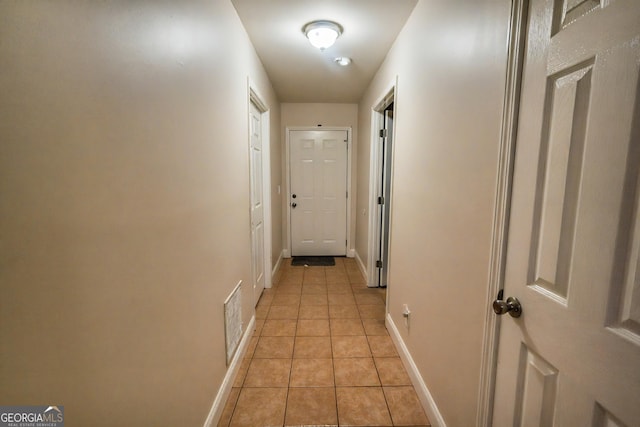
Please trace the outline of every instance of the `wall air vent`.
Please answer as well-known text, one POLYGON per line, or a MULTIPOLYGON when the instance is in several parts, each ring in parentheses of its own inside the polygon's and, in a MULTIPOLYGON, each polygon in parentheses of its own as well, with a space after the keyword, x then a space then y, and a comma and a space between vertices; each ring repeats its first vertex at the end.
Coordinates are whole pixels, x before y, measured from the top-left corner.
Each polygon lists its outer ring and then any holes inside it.
POLYGON ((228 297, 224 303, 225 330, 226 352, 226 361, 228 366, 236 351, 241 340, 243 331, 242 316, 242 294, 241 289, 242 281, 240 281, 228 297))

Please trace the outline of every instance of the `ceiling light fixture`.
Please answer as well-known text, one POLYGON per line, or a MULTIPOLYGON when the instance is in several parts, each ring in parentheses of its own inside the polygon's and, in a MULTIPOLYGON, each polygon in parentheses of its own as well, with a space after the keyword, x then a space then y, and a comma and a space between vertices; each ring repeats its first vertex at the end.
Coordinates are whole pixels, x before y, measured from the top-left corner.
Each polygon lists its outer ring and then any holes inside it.
POLYGON ((337 57, 333 59, 335 60, 334 61, 341 66, 348 66, 351 62, 351 58, 347 57, 337 57))
POLYGON ((303 32, 309 40, 312 45, 318 49, 323 50, 333 45, 338 37, 342 34, 343 29, 340 25, 332 21, 318 20, 306 24, 303 28, 303 32))

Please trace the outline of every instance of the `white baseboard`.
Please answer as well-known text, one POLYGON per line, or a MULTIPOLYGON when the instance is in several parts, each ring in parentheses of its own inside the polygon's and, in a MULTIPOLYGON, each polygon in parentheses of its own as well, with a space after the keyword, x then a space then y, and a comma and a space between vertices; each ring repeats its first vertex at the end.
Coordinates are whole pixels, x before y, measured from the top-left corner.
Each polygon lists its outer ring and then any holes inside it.
POLYGON ((390 315, 386 314, 386 325, 389 332, 390 336, 396 347, 405 368, 411 380, 420 401, 424 409, 432 427, 446 427, 446 424, 440 412, 419 371, 397 329, 390 315))
POLYGON ((226 374, 215 398, 211 409, 205 422, 204 427, 212 427, 217 425, 221 417, 227 400, 230 394, 235 378, 254 332, 255 328, 255 314, 249 322, 235 355, 232 360, 227 370, 226 374))
POLYGON ((369 284, 369 280, 366 268, 361 258, 358 253, 354 249, 354 256, 356 260, 356 262, 361 272, 362 273, 366 283, 369 284))
POLYGON ((290 252, 289 249, 283 249, 282 254, 283 258, 291 258, 290 252))
POLYGON ((273 283, 273 279, 276 275, 280 267, 284 257, 283 256, 283 252, 281 252, 275 265, 272 270, 271 275, 271 284, 273 283))

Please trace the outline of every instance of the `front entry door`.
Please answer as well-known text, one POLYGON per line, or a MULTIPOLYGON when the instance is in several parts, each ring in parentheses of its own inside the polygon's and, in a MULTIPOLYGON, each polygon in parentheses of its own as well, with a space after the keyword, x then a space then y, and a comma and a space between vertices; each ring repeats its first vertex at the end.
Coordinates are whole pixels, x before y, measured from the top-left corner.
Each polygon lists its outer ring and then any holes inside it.
POLYGON ((347 172, 347 131, 319 130, 307 131, 289 131, 290 149, 290 208, 292 256, 323 255, 332 255, 337 256, 346 255, 347 172))
POLYGON ((506 262, 504 295, 494 306, 505 311, 515 306, 504 303, 508 296, 520 300, 522 316, 515 319, 506 314, 501 319, 493 419, 496 426, 640 426, 640 120, 639 78, 640 56, 640 3, 636 0, 530 0, 527 33, 506 262))

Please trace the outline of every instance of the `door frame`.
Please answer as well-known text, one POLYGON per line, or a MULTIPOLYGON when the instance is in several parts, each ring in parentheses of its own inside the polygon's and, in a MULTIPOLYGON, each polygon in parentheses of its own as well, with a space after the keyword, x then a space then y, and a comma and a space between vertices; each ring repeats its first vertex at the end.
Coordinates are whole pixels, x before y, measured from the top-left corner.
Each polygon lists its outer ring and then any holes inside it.
POLYGON ((290 131, 347 131, 347 169, 346 173, 347 177, 346 218, 346 257, 354 257, 354 250, 352 249, 351 228, 351 220, 352 216, 351 203, 353 193, 352 182, 352 127, 338 126, 285 126, 285 185, 286 191, 283 209, 286 214, 286 223, 284 229, 285 236, 284 241, 283 258, 291 258, 292 239, 291 232, 291 207, 289 201, 291 200, 290 159, 290 131))
MULTIPOLYGON (((264 282, 265 288, 272 288, 272 229, 271 206, 271 184, 270 143, 270 110, 268 105, 260 94, 252 80, 248 77, 247 82, 248 93, 247 98, 247 116, 248 118, 252 103, 257 107, 261 114, 262 161, 262 178, 264 214, 263 212, 264 232, 264 282)), ((248 119, 247 124, 248 128, 247 130, 249 149, 251 149, 251 135, 250 122, 248 119)), ((251 268, 252 274, 252 281, 254 276, 252 264, 251 268)), ((249 171, 251 174, 251 164, 249 164, 249 171)), ((249 187, 249 195, 251 190, 249 187)), ((252 248, 252 242, 250 242, 252 248)))
POLYGON ((527 31, 529 0, 512 0, 509 24, 507 65, 505 72, 505 87, 499 146, 499 151, 491 241, 487 295, 485 305, 485 318, 483 332, 483 343, 476 423, 478 427, 492 427, 500 325, 501 317, 493 313, 492 304, 498 293, 504 286, 504 276, 506 261, 513 177, 513 163, 515 155, 519 113, 522 77, 527 31))
MULTIPOLYGON (((379 224, 382 218, 378 208, 377 197, 382 191, 380 180, 383 172, 382 162, 384 155, 377 148, 380 140, 379 131, 384 126, 384 110, 394 102, 394 113, 397 111, 397 75, 385 88, 373 104, 371 111, 371 131, 369 177, 369 232, 367 270, 367 287, 378 287, 376 260, 381 237, 379 224)), ((395 137, 397 126, 397 115, 394 114, 394 125, 390 137, 392 141, 390 164, 387 171, 391 176, 389 192, 390 200, 384 202, 391 204, 393 193, 393 173, 394 163, 393 158, 395 137)), ((390 267, 389 253, 387 249, 387 278, 389 277, 390 267)), ((391 206, 387 220, 390 224, 393 210, 391 206)), ((392 232, 389 226, 388 250, 390 246, 392 232)))

